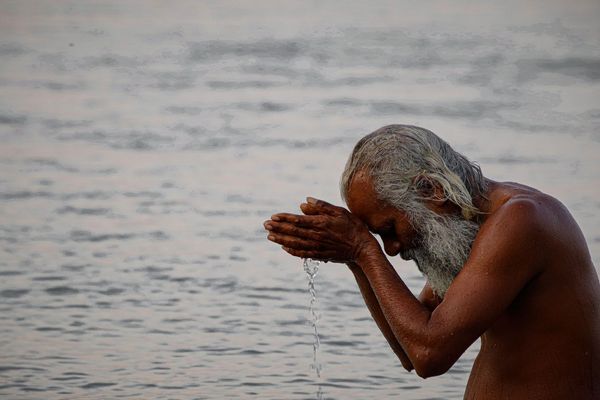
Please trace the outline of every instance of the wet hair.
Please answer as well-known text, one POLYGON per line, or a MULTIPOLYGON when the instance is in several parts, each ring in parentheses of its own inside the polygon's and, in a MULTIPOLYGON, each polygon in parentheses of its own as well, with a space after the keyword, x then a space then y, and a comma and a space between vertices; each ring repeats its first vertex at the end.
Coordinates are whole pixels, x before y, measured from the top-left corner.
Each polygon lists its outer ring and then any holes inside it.
POLYGON ((463 217, 468 220, 481 213, 473 203, 475 197, 485 197, 486 183, 479 166, 454 150, 449 144, 427 129, 408 125, 387 125, 362 138, 355 146, 346 164, 340 183, 342 197, 347 203, 347 194, 351 181, 357 172, 367 173, 372 180, 378 198, 406 212, 410 216, 419 212, 414 206, 426 199, 432 198, 430 194, 435 184, 443 189, 444 200, 448 200, 460 207, 463 217))

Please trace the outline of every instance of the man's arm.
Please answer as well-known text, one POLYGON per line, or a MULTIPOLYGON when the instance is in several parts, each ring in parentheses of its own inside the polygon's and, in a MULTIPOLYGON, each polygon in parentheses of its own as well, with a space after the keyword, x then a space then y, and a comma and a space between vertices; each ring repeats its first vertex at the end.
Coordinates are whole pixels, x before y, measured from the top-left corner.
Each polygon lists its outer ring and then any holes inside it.
POLYGON ((513 301, 524 286, 540 272, 542 264, 538 253, 531 250, 531 245, 540 245, 542 228, 536 219, 536 205, 526 200, 517 200, 505 205, 492 216, 482 228, 472 248, 470 257, 449 288, 443 300, 433 311, 429 310, 414 297, 380 250, 365 253, 358 262, 369 282, 394 335, 405 351, 420 376, 425 377, 434 376, 446 372, 472 343, 491 326, 513 301))
POLYGON ((350 269, 354 275, 366 305, 370 312, 378 327, 388 342, 394 352, 400 360, 403 367, 408 371, 412 371, 414 368, 410 360, 395 337, 379 305, 376 297, 367 278, 359 266, 353 263, 347 263, 350 269))
MULTIPOLYGON (((352 263, 348 263, 348 267, 354 275, 366 305, 378 327, 388 342, 394 352, 400 360, 403 367, 409 372, 414 369, 413 365, 400 344, 395 337, 383 313, 375 295, 366 276, 357 264, 352 263)), ((419 296, 419 300, 429 311, 433 311, 437 306, 441 300, 433 292, 428 281, 423 288, 419 296)))
POLYGON ((470 256, 448 290, 442 302, 432 312, 415 297, 396 273, 378 244, 347 210, 319 201, 304 206, 303 210, 314 207, 323 213, 319 215, 306 215, 278 214, 268 221, 269 239, 283 245, 283 249, 294 256, 341 262, 353 261, 361 268, 371 287, 383 314, 394 336, 421 377, 438 375, 448 370, 465 350, 482 334, 486 331, 514 300, 523 287, 541 271, 544 255, 532 250, 532 246, 544 248, 547 244, 544 234, 544 217, 533 201, 522 199, 509 201, 486 220, 473 244, 470 256))

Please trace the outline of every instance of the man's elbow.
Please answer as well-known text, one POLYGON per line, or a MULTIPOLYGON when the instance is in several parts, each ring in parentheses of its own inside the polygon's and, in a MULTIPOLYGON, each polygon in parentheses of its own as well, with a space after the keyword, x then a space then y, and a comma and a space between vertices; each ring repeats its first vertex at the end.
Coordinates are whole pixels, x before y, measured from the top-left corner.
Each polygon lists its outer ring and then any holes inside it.
POLYGON ((448 361, 447 357, 440 356, 431 351, 427 350, 416 355, 413 364, 415 370, 418 376, 425 379, 430 377, 442 375, 448 371, 453 364, 454 363, 448 361))
POLYGON ((411 372, 414 368, 411 362, 400 358, 400 361, 403 367, 407 372, 411 372))
POLYGON ((445 373, 449 370, 450 367, 439 364, 431 364, 429 365, 415 367, 415 370, 418 376, 424 379, 432 377, 441 375, 445 373))

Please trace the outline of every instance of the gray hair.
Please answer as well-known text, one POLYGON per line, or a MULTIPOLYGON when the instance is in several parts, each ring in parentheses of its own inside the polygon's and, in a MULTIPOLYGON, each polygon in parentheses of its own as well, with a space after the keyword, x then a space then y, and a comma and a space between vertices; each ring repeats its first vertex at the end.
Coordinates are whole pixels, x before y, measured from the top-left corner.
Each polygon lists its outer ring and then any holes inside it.
POLYGON ((468 220, 481 213, 473 203, 475 197, 485 197, 486 183, 479 166, 457 152, 447 143, 432 132, 423 128, 407 125, 387 125, 364 137, 356 145, 348 160, 340 182, 342 198, 347 202, 347 193, 354 175, 359 171, 366 172, 371 178, 379 199, 411 214, 411 205, 431 197, 423 195, 425 189, 431 188, 436 184, 443 188, 444 200, 448 200, 460 207, 463 217, 468 220))

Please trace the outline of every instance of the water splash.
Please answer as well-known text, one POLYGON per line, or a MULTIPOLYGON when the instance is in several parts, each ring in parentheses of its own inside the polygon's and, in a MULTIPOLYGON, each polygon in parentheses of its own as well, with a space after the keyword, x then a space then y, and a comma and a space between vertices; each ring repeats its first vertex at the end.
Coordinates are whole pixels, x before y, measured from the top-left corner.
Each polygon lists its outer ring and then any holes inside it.
POLYGON ((320 346, 320 341, 318 332, 317 323, 319 318, 316 312, 316 301, 315 278, 318 273, 320 262, 310 259, 304 259, 303 262, 304 270, 308 277, 308 288, 310 296, 309 311, 311 318, 311 325, 313 329, 313 362, 310 367, 315 370, 318 378, 322 377, 321 376, 322 365, 318 361, 318 350, 320 346))

